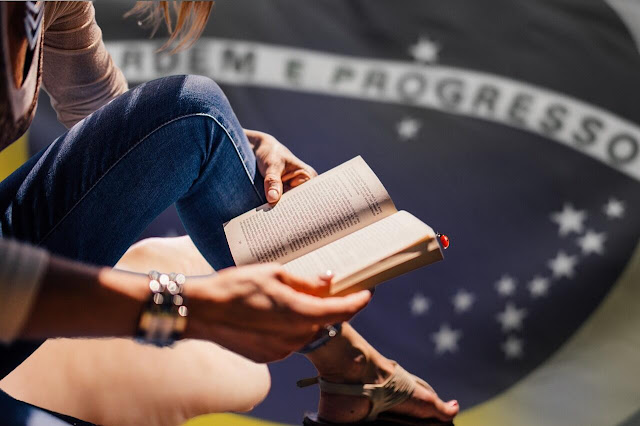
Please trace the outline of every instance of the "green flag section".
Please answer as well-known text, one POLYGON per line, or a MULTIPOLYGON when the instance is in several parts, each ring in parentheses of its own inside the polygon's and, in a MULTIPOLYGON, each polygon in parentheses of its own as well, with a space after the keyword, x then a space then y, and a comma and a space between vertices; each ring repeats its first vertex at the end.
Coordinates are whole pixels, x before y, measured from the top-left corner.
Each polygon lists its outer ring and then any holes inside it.
POLYGON ((601 305, 576 333, 556 354, 529 375, 500 395, 461 414, 456 424, 460 426, 473 426, 482 425, 507 426, 572 425, 625 426, 640 425, 640 332, 640 245, 638 245, 632 258, 621 278, 601 305))

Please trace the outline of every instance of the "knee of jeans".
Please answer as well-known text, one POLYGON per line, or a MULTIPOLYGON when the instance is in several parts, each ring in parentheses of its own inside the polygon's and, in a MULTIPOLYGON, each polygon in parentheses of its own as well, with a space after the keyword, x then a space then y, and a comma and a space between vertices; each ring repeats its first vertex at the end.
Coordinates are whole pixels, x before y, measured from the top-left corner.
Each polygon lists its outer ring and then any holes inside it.
POLYGON ((218 84, 210 78, 203 76, 193 75, 189 75, 185 78, 181 93, 181 101, 187 104, 187 109, 194 113, 210 114, 217 118, 233 114, 230 104, 226 96, 218 84))
POLYGON ((216 148, 217 134, 229 134, 233 140, 240 140, 242 129, 237 120, 226 96, 218 84, 210 78, 196 75, 187 75, 180 78, 177 92, 178 103, 171 114, 175 117, 185 117, 189 124, 189 130, 194 137, 189 138, 190 144, 184 144, 182 139, 178 149, 190 149, 194 146, 209 153, 216 148), (214 120, 204 119, 203 117, 210 117, 214 120))

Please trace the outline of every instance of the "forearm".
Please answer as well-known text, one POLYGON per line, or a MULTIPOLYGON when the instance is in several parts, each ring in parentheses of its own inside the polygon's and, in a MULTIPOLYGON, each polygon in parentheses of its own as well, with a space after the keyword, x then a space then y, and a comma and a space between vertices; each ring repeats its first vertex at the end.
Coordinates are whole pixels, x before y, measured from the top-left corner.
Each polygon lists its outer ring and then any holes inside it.
POLYGON ((145 275, 129 273, 105 268, 91 267, 75 262, 52 257, 31 310, 30 315, 23 328, 20 337, 24 339, 40 339, 52 337, 64 337, 131 336, 135 333, 138 315, 149 293, 148 280, 145 275))

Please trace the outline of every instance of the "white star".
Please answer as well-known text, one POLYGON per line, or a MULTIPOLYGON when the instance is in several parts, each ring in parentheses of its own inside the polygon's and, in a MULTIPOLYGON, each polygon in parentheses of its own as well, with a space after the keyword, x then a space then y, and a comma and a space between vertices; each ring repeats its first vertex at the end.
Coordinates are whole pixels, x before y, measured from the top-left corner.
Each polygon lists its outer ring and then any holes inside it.
POLYGON ((411 301, 411 313, 415 316, 419 316, 425 314, 429 309, 431 305, 430 300, 421 294, 417 292, 413 297, 411 301))
POLYGON ((503 275, 500 279, 495 286, 498 293, 502 296, 506 297, 511 295, 515 292, 516 286, 516 282, 514 278, 508 275, 503 275))
POLYGON ((399 122, 396 127, 399 138, 404 141, 415 138, 422 125, 419 120, 410 117, 406 117, 399 122))
POLYGON ((462 336, 462 332, 459 330, 454 330, 450 328, 448 324, 443 324, 440 328, 438 332, 432 334, 432 339, 435 344, 435 351, 438 355, 447 352, 455 353, 458 349, 458 341, 462 336))
POLYGON ((509 336, 506 341, 502 345, 502 349, 507 359, 521 358, 523 355, 523 341, 514 336, 509 336))
POLYGON ((585 211, 581 210, 575 210, 571 204, 565 203, 561 212, 556 212, 551 214, 551 220, 555 223, 559 225, 559 232, 560 236, 565 236, 571 232, 580 233, 584 230, 584 222, 587 215, 585 211))
POLYGON ((550 283, 548 279, 540 276, 536 276, 529 282, 528 286, 529 292, 530 290, 531 297, 535 298, 547 295, 549 289, 550 283))
POLYGON ((574 269, 577 263, 577 256, 568 256, 564 251, 559 251, 556 257, 548 262, 548 267, 552 270, 554 278, 558 278, 562 277, 573 278, 575 271, 574 269))
POLYGON ((457 292, 452 299, 452 304, 453 302, 455 312, 460 313, 467 312, 465 311, 469 310, 475 301, 475 296, 471 293, 463 289, 457 292))
POLYGON ((614 198, 610 198, 607 204, 603 208, 603 210, 609 219, 619 219, 623 217, 625 212, 625 204, 621 201, 614 198))
POLYGON ((439 44, 436 43, 427 37, 421 36, 416 44, 412 45, 409 49, 409 52, 414 59, 419 62, 424 63, 432 63, 437 61, 440 48, 439 44))
POLYGON ((581 248, 583 254, 586 255, 590 254, 595 253, 602 255, 604 249, 603 244, 606 237, 605 233, 597 233, 589 229, 583 236, 578 239, 578 244, 581 248))
POLYGON ((497 315, 497 320, 501 323, 503 332, 507 332, 511 330, 518 330, 522 327, 522 323, 527 313, 525 308, 518 309, 512 302, 506 304, 505 310, 497 315))

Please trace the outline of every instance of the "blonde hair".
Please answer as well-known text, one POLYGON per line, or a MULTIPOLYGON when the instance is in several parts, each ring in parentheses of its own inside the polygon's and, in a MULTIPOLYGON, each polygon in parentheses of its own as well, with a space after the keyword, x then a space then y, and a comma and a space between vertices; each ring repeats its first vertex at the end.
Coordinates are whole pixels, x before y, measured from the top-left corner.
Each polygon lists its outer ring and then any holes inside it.
POLYGON ((168 41, 158 50, 164 50, 172 47, 171 54, 191 47, 197 40, 205 28, 213 6, 213 1, 137 1, 133 9, 126 13, 125 18, 134 15, 139 17, 139 23, 152 28, 152 37, 164 21, 170 35, 168 41), (176 16, 175 27, 172 23, 172 15, 176 16))

